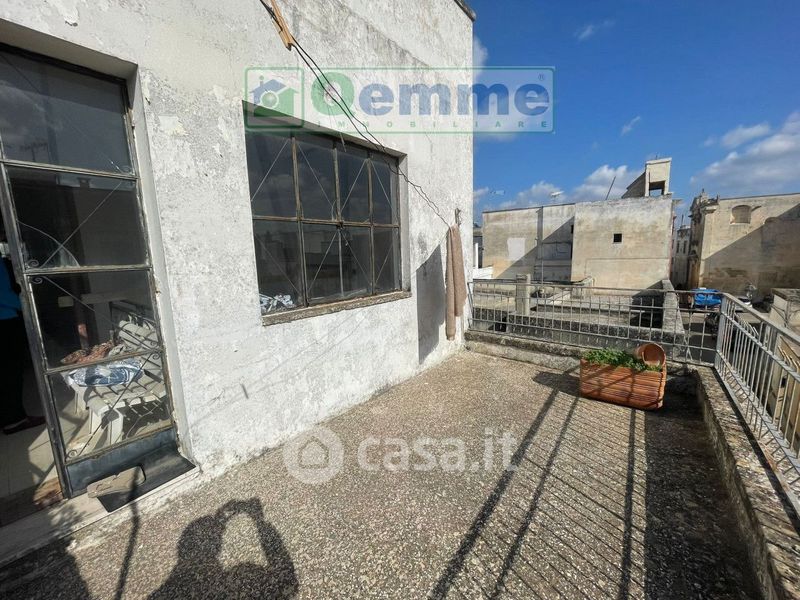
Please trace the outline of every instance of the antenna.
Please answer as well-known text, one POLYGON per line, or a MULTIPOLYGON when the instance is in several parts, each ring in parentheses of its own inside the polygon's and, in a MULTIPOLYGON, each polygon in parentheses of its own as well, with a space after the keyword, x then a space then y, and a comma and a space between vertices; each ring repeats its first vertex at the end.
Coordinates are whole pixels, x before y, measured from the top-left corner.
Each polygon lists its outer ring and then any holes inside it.
POLYGON ((614 175, 614 176, 608 190, 605 200, 608 200, 609 196, 614 184, 616 179, 616 175, 614 175))

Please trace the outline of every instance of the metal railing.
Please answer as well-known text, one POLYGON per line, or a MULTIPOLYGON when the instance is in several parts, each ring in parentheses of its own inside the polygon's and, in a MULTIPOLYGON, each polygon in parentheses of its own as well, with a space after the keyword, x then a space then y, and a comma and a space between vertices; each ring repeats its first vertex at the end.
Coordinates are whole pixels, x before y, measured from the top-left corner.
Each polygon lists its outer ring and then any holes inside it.
POLYGON ((716 370, 753 434, 757 438, 796 506, 800 497, 800 337, 728 294, 675 291, 667 281, 658 289, 636 290, 533 282, 522 280, 476 280, 470 283, 470 329, 566 345, 594 348, 612 347, 630 350, 645 342, 656 342, 664 348, 669 361, 710 366, 716 370))
POLYGON ((718 306, 720 299, 716 299, 717 307, 707 306, 708 299, 698 294, 667 289, 652 289, 640 290, 596 287, 589 285, 538 283, 509 280, 474 280, 470 288, 471 312, 470 327, 475 330, 500 332, 507 335, 581 347, 601 348, 611 346, 630 350, 645 342, 656 342, 663 346, 670 361, 713 365, 719 316, 718 306))
POLYGON ((714 366, 726 388, 738 406, 752 433, 766 452, 767 457, 776 475, 793 494, 793 502, 797 509, 800 498, 800 384, 800 336, 760 315, 731 296, 725 294, 721 307, 717 350, 714 366))

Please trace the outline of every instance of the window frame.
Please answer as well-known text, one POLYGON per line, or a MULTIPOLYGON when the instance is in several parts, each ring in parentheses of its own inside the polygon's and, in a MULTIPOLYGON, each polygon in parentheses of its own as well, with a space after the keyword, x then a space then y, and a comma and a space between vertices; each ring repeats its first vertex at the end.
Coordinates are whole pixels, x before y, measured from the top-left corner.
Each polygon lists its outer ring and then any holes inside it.
MULTIPOLYGON (((268 216, 255 214, 251 206, 255 196, 250 196, 252 222, 266 222, 296 223, 300 258, 300 291, 302 298, 295 302, 293 307, 285 307, 270 311, 261 316, 270 317, 279 314, 290 314, 299 310, 336 304, 353 300, 366 299, 393 294, 403 290, 401 214, 399 175, 400 161, 399 157, 365 147, 326 132, 307 130, 279 132, 248 130, 246 135, 265 136, 288 140, 291 146, 292 172, 295 216, 268 216), (333 181, 336 219, 324 219, 304 216, 300 180, 300 145, 305 139, 314 138, 330 144, 331 159, 333 163, 333 181), (306 257, 305 225, 319 225, 336 226, 340 260, 339 292, 334 295, 310 297, 309 290, 314 282, 309 283, 309 269, 306 257), (339 154, 343 146, 346 153, 348 147, 356 148, 359 152, 349 155, 363 158, 367 174, 367 199, 370 219, 361 221, 346 220, 342 218, 342 196, 339 154), (346 281, 342 273, 342 231, 357 228, 369 231, 369 279, 367 293, 347 292, 344 287, 346 281), (382 271, 378 270, 375 249, 375 232, 393 232, 395 280, 390 288, 378 289, 378 277, 382 271), (387 165, 390 173, 390 192, 393 212, 391 223, 376 222, 374 213, 375 199, 375 182, 380 179, 373 165, 378 160, 387 165)), ((255 251, 258 255, 258 243, 254 227, 255 251)), ((259 294, 264 294, 259 286, 259 294)))
POLYGON ((612 243, 615 244, 619 244, 623 243, 623 234, 621 233, 613 233, 612 236, 612 243), (619 239, 616 238, 618 237, 619 239))

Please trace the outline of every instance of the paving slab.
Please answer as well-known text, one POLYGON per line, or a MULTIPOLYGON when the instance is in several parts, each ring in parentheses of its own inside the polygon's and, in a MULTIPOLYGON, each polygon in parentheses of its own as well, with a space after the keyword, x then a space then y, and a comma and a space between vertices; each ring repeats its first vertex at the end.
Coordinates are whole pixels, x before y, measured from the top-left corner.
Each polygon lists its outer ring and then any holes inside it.
POLYGON ((41 570, 8 594, 16 598, 481 598, 758 598, 755 582, 695 398, 668 395, 662 411, 647 413, 578 397, 577 370, 560 371, 483 355, 464 352, 325 423, 324 434, 291 441, 288 465, 284 448, 275 449, 179 496, 160 509, 133 518, 110 531, 89 528, 28 558, 26 564, 41 570), (331 432, 339 443, 324 444, 331 432))

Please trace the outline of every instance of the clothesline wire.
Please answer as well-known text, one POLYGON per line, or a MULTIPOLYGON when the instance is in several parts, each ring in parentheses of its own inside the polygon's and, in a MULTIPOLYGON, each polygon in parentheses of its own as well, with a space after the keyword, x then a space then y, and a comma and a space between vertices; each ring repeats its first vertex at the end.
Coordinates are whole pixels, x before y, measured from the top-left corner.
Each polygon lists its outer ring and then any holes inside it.
MULTIPOLYGON (((289 49, 293 47, 297 50, 297 54, 306 65, 326 92, 327 96, 337 105, 353 126, 358 135, 370 144, 375 146, 386 154, 390 154, 384 145, 352 111, 339 91, 331 82, 312 56, 307 52, 296 38, 292 34, 289 49)), ((390 162, 384 161, 392 172, 405 180, 423 200, 437 217, 449 228, 450 224, 443 216, 437 204, 430 198, 421 185, 411 181, 407 175, 399 166, 395 169, 390 162)), ((275 23, 282 29, 282 25, 270 7, 262 3, 275 23)))

